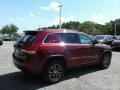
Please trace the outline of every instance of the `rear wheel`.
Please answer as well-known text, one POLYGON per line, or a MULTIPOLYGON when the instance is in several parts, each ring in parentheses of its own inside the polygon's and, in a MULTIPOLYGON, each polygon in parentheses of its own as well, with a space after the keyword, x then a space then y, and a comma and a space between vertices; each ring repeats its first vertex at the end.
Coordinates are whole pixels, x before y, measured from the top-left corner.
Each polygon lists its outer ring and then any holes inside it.
POLYGON ((48 63, 47 68, 46 66, 45 70, 43 74, 43 78, 46 82, 50 84, 59 82, 62 78, 64 74, 65 70, 64 64, 61 62, 57 60, 58 61, 53 60, 52 61, 48 63))
POLYGON ((109 53, 105 53, 103 56, 102 60, 100 64, 100 68, 105 69, 106 69, 110 66, 111 60, 111 54, 109 53))

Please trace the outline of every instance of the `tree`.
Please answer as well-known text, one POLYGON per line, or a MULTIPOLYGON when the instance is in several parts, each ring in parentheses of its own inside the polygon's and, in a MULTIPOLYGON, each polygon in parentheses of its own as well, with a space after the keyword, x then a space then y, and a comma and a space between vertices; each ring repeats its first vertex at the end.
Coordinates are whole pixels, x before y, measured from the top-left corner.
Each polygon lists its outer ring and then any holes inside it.
MULTIPOLYGON (((65 22, 62 24, 62 28, 65 29, 70 29, 75 30, 89 34, 93 35, 104 34, 109 34, 114 35, 115 27, 115 23, 116 21, 116 32, 117 30, 116 34, 119 35, 120 35, 120 19, 116 19, 115 21, 112 21, 109 22, 104 25, 99 24, 94 22, 88 21, 84 21, 86 22, 81 23, 77 21, 73 21, 65 22)), ((58 29, 59 27, 59 25, 54 25, 46 28, 54 29, 58 29)))
POLYGON ((100 30, 99 30, 98 26, 100 26, 100 25, 90 21, 85 21, 87 22, 83 22, 79 27, 79 31, 82 32, 93 35, 100 34, 100 30))
POLYGON ((16 25, 10 24, 11 25, 7 25, 2 28, 1 31, 2 34, 8 34, 12 35, 17 33, 18 27, 16 25))
POLYGON ((113 31, 113 27, 114 27, 112 22, 109 22, 105 24, 102 28, 101 33, 104 34, 113 34, 114 32, 113 31))
POLYGON ((116 21, 116 34, 119 35, 120 35, 120 19, 116 19, 114 23, 114 26, 116 21))
POLYGON ((67 29, 78 30, 78 28, 80 24, 80 22, 76 21, 71 21, 67 22, 65 24, 65 21, 62 25, 62 28, 67 29))

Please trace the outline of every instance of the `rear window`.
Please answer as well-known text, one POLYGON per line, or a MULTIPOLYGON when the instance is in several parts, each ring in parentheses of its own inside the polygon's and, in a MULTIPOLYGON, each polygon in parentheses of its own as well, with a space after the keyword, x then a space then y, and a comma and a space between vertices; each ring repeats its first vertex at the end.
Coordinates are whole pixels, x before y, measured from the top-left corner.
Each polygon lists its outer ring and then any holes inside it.
POLYGON ((94 39, 98 40, 102 40, 106 37, 104 36, 96 36, 96 38, 94 39))
POLYGON ((32 44, 32 43, 38 32, 36 31, 28 31, 24 32, 24 33, 17 41, 18 43, 27 44, 32 44))
POLYGON ((45 43, 60 43, 60 40, 58 35, 56 34, 52 34, 48 35, 44 42, 45 43))

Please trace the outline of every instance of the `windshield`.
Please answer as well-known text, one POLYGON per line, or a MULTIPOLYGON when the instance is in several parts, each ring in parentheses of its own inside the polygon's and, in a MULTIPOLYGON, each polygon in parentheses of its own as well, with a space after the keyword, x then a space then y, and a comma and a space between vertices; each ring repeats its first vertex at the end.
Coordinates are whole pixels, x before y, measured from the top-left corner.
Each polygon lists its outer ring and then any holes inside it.
POLYGON ((87 35, 93 40, 95 40, 95 37, 92 35, 87 35))
POLYGON ((96 40, 103 40, 105 36, 96 36, 96 40))
POLYGON ((120 36, 119 36, 115 38, 118 40, 120 40, 120 36))

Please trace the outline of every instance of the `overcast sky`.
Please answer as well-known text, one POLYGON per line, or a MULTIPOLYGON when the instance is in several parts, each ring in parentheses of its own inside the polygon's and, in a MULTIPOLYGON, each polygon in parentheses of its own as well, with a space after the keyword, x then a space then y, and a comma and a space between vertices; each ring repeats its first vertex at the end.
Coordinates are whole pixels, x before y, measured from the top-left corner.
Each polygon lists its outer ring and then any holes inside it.
POLYGON ((58 7, 60 3, 63 5, 62 10, 62 22, 73 21, 78 21, 82 22, 90 20, 98 23, 103 24, 110 21, 115 19, 120 18, 120 0, 0 0, 0 27, 1 29, 4 25, 13 23, 19 27, 19 32, 21 32, 26 29, 35 29, 39 27, 49 26, 55 24, 59 24, 58 19, 59 21, 59 9, 58 7))

